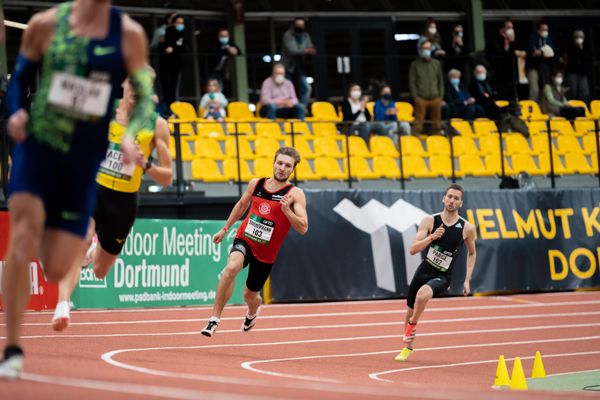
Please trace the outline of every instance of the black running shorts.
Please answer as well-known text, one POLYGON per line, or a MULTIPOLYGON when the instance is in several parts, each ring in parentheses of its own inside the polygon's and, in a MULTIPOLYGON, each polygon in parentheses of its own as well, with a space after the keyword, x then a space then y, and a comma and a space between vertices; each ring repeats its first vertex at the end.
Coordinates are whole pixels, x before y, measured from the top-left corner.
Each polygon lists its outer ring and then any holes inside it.
POLYGON ((98 240, 102 248, 109 253, 115 255, 119 255, 124 245, 130 230, 134 223, 136 218, 138 203, 138 193, 130 193, 120 192, 98 185, 97 200, 94 216, 98 240))
POLYGON ((451 279, 451 272, 450 270, 443 272, 432 266, 427 261, 423 261, 418 268, 410 284, 407 297, 407 303, 408 307, 413 308, 418 290, 425 284, 431 287, 433 291, 433 297, 437 296, 447 290, 450 285, 451 279))
POLYGON ((273 264, 264 263, 255 258, 250 247, 243 239, 235 238, 230 254, 231 253, 238 251, 244 255, 244 268, 249 265, 249 269, 246 286, 251 292, 258 292, 262 289, 270 274, 273 264))

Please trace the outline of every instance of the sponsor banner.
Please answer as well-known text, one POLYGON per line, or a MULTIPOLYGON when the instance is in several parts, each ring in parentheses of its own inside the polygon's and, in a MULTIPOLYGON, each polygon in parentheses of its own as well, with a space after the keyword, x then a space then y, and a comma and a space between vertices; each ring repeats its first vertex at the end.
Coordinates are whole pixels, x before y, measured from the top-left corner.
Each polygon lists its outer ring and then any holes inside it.
MULTIPOLYGON (((28 310, 41 310, 55 307, 58 296, 58 292, 57 285, 52 282, 48 282, 45 277, 41 264, 37 261, 29 263, 30 288, 30 298, 27 307, 28 310)), ((8 249, 9 227, 9 214, 6 212, 0 212, 0 282, 2 282, 5 268, 6 258, 6 253, 8 249)), ((3 309, 2 294, 2 285, 0 285, 0 309, 3 309)))
MULTIPOLYGON (((425 253, 410 256, 408 249, 424 216, 442 211, 442 191, 398 191, 306 190, 310 229, 304 237, 292 231, 284 244, 270 280, 273 301, 364 299, 405 297, 410 282, 425 253)), ((600 189, 562 189, 558 190, 469 190, 465 194, 461 215, 476 226, 477 261, 471 284, 472 292, 537 290, 541 291, 570 289, 600 286, 600 189)), ((465 274, 466 252, 464 246, 452 271, 451 294, 461 294, 465 274)))
MULTIPOLYGON (((213 243, 212 238, 223 226, 223 221, 170 220, 147 219, 139 219, 135 223, 125 243, 121 254, 105 278, 98 279, 90 266, 82 269, 78 286, 71 299, 75 308, 114 308, 200 305, 213 304, 219 275, 226 264, 228 254, 233 242, 238 224, 234 225, 222 242, 218 244, 213 243)), ((243 304, 243 292, 248 269, 244 269, 237 277, 235 288, 230 303, 243 304)))

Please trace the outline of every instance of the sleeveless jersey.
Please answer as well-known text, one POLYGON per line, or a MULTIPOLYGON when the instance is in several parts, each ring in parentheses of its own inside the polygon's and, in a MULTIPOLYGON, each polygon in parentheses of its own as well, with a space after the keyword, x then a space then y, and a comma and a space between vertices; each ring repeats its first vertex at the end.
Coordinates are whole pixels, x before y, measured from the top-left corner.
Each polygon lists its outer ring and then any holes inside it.
POLYGON ((437 269, 445 272, 451 270, 464 241, 463 236, 463 231, 467 221, 460 216, 456 223, 451 226, 446 226, 443 222, 440 213, 433 215, 434 220, 432 232, 436 230, 440 225, 444 224, 445 232, 441 237, 431 243, 427 250, 425 261, 437 269))
POLYGON ((292 189, 293 185, 289 184, 276 192, 270 192, 266 189, 265 184, 266 178, 261 178, 257 183, 253 193, 249 212, 242 224, 238 229, 236 238, 245 240, 251 249, 255 258, 262 262, 271 264, 275 262, 279 250, 290 228, 291 224, 281 209, 280 199, 292 189))
MULTIPOLYGON (((97 178, 97 183, 106 188, 121 192, 130 193, 134 193, 139 190, 144 172, 142 168, 134 164, 126 165, 123 162, 123 155, 120 144, 126 129, 126 126, 121 125, 114 120, 110 122, 109 131, 109 146, 107 150, 105 159, 101 162, 97 178)), ((151 151, 151 144, 154 138, 155 124, 159 114, 154 113, 142 131, 136 134, 135 141, 146 158, 149 158, 151 151)))
POLYGON ((63 3, 58 6, 55 30, 48 50, 44 55, 38 91, 33 102, 27 131, 38 141, 66 154, 74 146, 99 149, 103 152, 107 144, 107 130, 112 114, 111 108, 120 85, 126 75, 121 46, 122 38, 122 16, 120 11, 113 7, 110 11, 108 35, 104 38, 97 40, 74 35, 70 28, 69 17, 72 3, 63 3))

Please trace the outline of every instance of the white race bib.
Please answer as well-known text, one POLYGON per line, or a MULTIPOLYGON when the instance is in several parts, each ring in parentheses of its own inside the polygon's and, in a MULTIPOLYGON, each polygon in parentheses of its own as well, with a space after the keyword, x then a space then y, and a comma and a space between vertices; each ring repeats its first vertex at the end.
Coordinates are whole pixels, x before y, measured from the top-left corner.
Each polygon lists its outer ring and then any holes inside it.
POLYGON ((120 150, 120 146, 111 142, 107 151, 105 159, 101 162, 99 172, 121 179, 127 180, 131 180, 136 167, 134 163, 125 164, 123 161, 123 154, 120 150))
POLYGON ((429 263, 436 268, 442 271, 446 271, 450 267, 453 257, 450 255, 444 253, 442 248, 438 246, 432 244, 429 248, 426 258, 429 263))
POLYGON ((111 90, 111 83, 100 81, 94 81, 63 72, 54 72, 48 96, 48 103, 58 110, 58 111, 75 118, 84 120, 89 119, 101 118, 107 113, 111 90))
POLYGON ((253 214, 251 214, 247 225, 244 233, 246 237, 259 243, 263 244, 267 244, 270 242, 275 225, 274 221, 267 220, 263 218, 253 214))

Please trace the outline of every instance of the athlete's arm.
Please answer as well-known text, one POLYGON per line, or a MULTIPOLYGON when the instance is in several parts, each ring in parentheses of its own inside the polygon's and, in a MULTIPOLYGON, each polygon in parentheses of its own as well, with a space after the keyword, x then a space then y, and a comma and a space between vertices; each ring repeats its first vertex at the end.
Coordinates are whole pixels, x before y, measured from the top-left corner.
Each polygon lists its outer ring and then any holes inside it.
POLYGON ((439 239, 443 235, 444 231, 443 226, 438 227, 434 232, 430 234, 433 229, 434 217, 430 215, 423 218, 420 224, 416 235, 409 249, 409 253, 412 255, 419 253, 428 246, 435 240, 439 239))
POLYGON ((247 210, 250 204, 254 190, 259 179, 255 178, 250 181, 246 190, 240 199, 235 205, 232 210, 224 226, 218 233, 214 235, 213 240, 216 243, 220 243, 223 239, 227 232, 235 222, 241 218, 247 210))
POLYGON ((299 233, 303 235, 308 231, 308 218, 306 210, 306 198, 304 192, 298 188, 293 188, 290 192, 284 196, 281 200, 282 211, 288 219, 295 230, 299 233))
MULTIPOLYGON (((156 148, 158 159, 158 165, 154 165, 145 171, 156 182, 163 186, 170 186, 172 183, 172 161, 168 146, 170 133, 169 131, 168 124, 164 119, 159 117, 156 121, 154 135, 154 147, 156 148)), ((143 166, 145 167, 148 160, 143 157, 143 166)))
POLYGON ((466 275, 463 290, 463 295, 468 295, 470 292, 470 283, 476 260, 475 230, 474 225, 468 222, 465 225, 465 238, 464 238, 468 253, 467 255, 466 270, 466 275))

